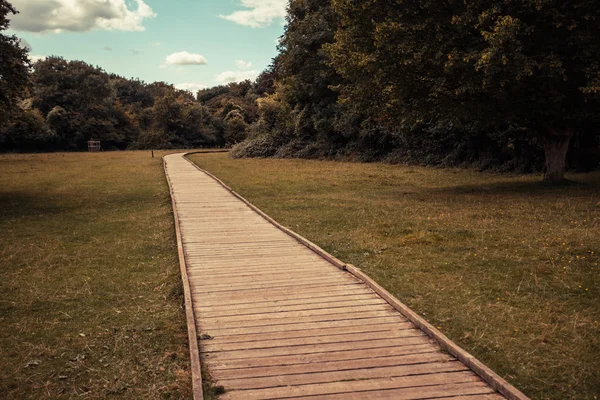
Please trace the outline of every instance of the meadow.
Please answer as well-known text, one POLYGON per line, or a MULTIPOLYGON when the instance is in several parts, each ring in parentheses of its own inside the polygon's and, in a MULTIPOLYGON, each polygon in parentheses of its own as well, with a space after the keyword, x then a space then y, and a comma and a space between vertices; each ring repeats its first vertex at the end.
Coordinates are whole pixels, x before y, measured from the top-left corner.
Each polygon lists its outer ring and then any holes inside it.
POLYGON ((161 156, 166 152, 157 152, 154 159, 149 152, 67 153, 0 156, 0 260, 0 399, 55 399, 70 398, 103 399, 113 397, 139 399, 191 399, 191 384, 183 299, 169 190, 164 175, 161 156))
POLYGON ((252 159, 232 160, 225 154, 197 154, 189 157, 199 166, 214 174, 279 222, 311 240, 339 258, 364 270, 380 284, 533 399, 599 399, 600 389, 600 172, 568 175, 571 184, 560 186, 543 184, 537 175, 500 175, 460 169, 438 169, 409 166, 301 160, 252 159))

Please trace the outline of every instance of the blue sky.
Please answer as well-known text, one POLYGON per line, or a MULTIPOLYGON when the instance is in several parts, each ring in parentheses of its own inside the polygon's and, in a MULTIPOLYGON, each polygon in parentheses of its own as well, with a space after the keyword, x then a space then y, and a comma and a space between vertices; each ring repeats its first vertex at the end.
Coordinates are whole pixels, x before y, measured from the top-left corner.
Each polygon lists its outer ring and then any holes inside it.
POLYGON ((286 0, 10 0, 21 13, 12 18, 11 32, 23 39, 31 48, 30 55, 37 56, 58 55, 70 60, 82 60, 128 78, 139 78, 147 82, 163 81, 194 90, 202 86, 208 87, 245 78, 253 78, 265 68, 276 54, 276 42, 283 32, 286 0))

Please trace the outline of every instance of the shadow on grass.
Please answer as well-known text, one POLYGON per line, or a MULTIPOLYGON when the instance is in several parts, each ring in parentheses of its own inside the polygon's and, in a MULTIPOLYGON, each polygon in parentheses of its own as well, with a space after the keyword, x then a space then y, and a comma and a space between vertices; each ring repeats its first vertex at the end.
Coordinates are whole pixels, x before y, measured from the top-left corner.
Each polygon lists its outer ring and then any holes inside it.
POLYGON ((508 182, 486 183, 467 185, 463 185, 426 189, 426 192, 460 195, 465 194, 499 195, 504 194, 511 194, 534 195, 561 194, 567 193, 571 194, 595 192, 600 191, 600 179, 594 180, 577 181, 569 180, 562 183, 550 183, 541 181, 531 182, 508 182))
POLYGON ((144 197, 137 193, 107 193, 103 192, 93 193, 84 193, 80 197, 64 196, 55 192, 41 191, 24 192, 22 191, 6 191, 0 192, 0 221, 11 218, 18 217, 24 217, 49 215, 48 216, 65 214, 72 215, 85 211, 85 214, 93 214, 100 209, 123 209, 126 207, 132 207, 137 204, 144 205, 144 197))

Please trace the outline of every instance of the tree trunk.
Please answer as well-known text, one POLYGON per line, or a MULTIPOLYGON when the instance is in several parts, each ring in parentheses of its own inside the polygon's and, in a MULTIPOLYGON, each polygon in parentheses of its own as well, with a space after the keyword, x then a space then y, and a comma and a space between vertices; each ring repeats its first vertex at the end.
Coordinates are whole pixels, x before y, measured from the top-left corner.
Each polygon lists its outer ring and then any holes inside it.
POLYGON ((563 131, 551 130, 543 137, 543 142, 545 153, 544 181, 546 182, 557 183, 564 182, 565 178, 566 164, 566 157, 570 141, 574 133, 573 129, 561 130, 563 131))

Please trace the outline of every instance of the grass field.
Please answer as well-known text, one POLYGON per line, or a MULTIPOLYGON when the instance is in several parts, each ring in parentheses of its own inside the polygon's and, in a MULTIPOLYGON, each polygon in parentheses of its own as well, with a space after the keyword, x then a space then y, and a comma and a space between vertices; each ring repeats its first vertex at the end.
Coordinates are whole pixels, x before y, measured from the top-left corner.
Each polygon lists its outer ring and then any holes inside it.
POLYGON ((185 319, 170 199, 160 157, 152 159, 149 152, 122 152, 118 153, 84 154, 0 155, 0 229, 2 233, 0 251, 0 392, 1 399, 121 398, 144 399, 168 399, 191 398, 191 388, 185 319))
POLYGON ((280 222, 308 238, 343 260, 359 266, 395 295, 531 397, 537 399, 600 399, 600 173, 568 176, 578 183, 563 187, 552 187, 539 183, 540 176, 511 176, 487 174, 471 171, 382 165, 293 160, 233 160, 222 154, 190 156, 198 165, 217 175, 233 188, 280 222))

